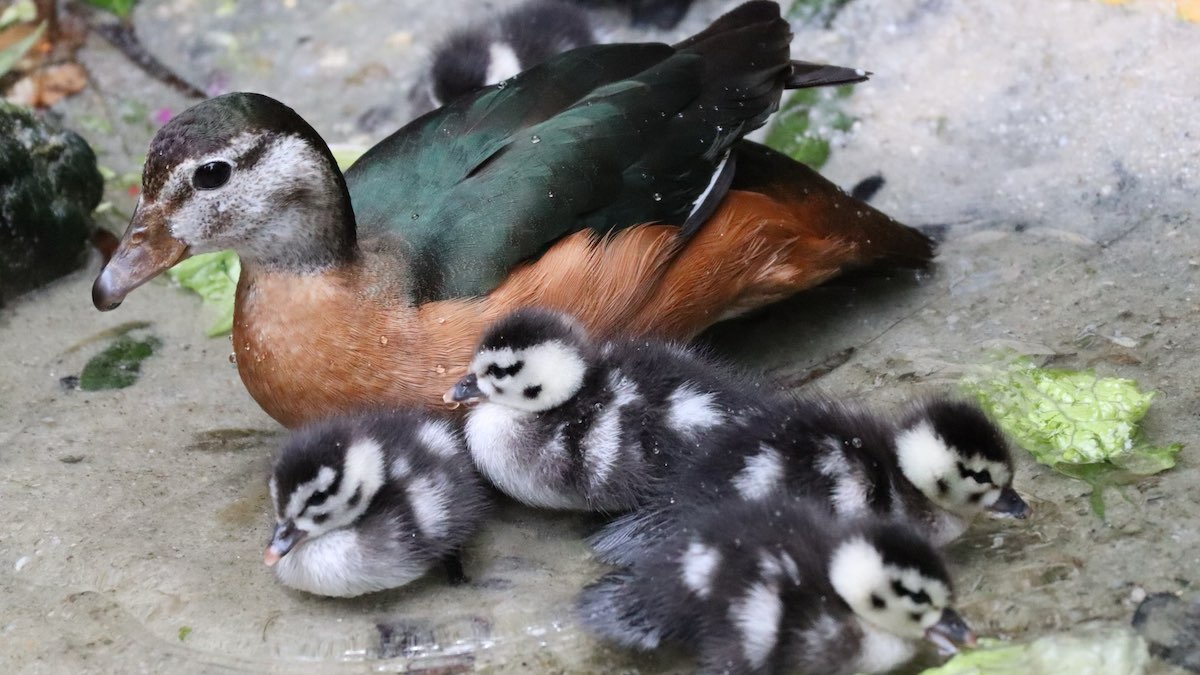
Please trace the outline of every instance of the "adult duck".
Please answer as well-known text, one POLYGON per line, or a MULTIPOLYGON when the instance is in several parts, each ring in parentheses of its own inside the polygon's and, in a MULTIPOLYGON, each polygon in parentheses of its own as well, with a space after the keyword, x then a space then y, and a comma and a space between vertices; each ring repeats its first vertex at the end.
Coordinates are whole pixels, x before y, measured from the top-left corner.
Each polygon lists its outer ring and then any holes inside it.
POLYGON ((580 48, 420 117, 367 152, 343 177, 323 139, 300 116, 279 102, 258 94, 236 93, 204 101, 164 125, 151 144, 144 171, 142 196, 118 250, 93 284, 93 302, 102 311, 116 307, 131 290, 193 253, 233 248, 243 259, 232 336, 242 382, 265 411, 286 426, 368 405, 437 405, 467 363, 484 327, 517 307, 533 304, 571 312, 599 337, 619 333, 686 339, 717 321, 749 311, 824 281, 848 267, 881 262, 919 264, 933 255, 927 238, 848 196, 813 171, 763 146, 739 140, 777 109, 782 89, 864 80, 862 71, 791 61, 789 28, 773 2, 749 2, 680 44, 615 44, 580 48))

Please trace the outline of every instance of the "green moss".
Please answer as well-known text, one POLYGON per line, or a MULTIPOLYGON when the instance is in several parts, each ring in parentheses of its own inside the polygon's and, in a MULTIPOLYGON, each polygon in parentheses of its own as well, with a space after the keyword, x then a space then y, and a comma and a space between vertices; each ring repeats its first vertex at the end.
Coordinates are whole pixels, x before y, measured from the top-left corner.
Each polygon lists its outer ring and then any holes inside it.
POLYGON ((108 347, 87 362, 80 377, 79 387, 83 390, 90 391, 125 388, 133 384, 139 377, 141 363, 158 349, 162 343, 157 337, 151 336, 139 340, 127 335, 122 335, 113 341, 108 347))
POLYGON ((850 0, 795 0, 787 13, 787 18, 797 24, 802 25, 818 24, 824 27, 828 28, 837 14, 850 0))

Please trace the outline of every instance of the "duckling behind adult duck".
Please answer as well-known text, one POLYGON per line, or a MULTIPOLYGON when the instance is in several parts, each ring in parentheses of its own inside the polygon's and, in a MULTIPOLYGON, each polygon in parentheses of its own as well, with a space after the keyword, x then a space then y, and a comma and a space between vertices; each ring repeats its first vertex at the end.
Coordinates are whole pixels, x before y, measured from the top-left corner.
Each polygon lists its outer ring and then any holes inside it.
POLYGON ((436 406, 468 360, 484 326, 519 306, 532 305, 568 310, 597 335, 650 334, 684 340, 713 323, 791 295, 851 267, 879 262, 921 264, 933 255, 928 239, 854 200, 800 164, 761 146, 738 141, 777 108, 781 89, 862 80, 861 71, 790 61, 788 25, 774 3, 751 1, 680 44, 598 45, 571 51, 499 85, 481 90, 420 118, 373 148, 342 177, 326 144, 298 114, 265 95, 233 94, 203 102, 175 118, 158 132, 149 152, 139 204, 118 250, 94 283, 93 302, 111 310, 133 289, 184 257, 204 251, 233 248, 242 258, 232 339, 242 380, 261 407, 285 425, 368 406, 436 406))
POLYGON ((683 466, 702 438, 757 407, 762 396, 758 383, 683 346, 646 339, 593 342, 580 325, 562 313, 528 308, 519 310, 488 328, 465 377, 446 395, 447 402, 481 401, 467 414, 466 435, 469 451, 482 473, 508 495, 531 506, 615 513, 635 508, 663 488, 659 484, 683 466))

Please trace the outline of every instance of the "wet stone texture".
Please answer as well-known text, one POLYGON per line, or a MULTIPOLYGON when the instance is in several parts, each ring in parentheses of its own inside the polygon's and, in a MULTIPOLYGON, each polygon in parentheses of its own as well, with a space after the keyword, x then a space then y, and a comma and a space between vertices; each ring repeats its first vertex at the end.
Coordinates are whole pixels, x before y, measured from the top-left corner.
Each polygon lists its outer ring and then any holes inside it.
MULTIPOLYGON (((876 73, 845 102, 857 124, 836 142, 825 173, 845 187, 879 171, 887 181, 874 203, 905 222, 944 228, 947 239, 931 273, 839 282, 706 335, 722 353, 797 385, 816 367, 827 374, 806 384, 808 391, 851 397, 893 410, 915 396, 950 391, 961 373, 997 346, 1052 357, 1057 365, 1134 378, 1160 394, 1146 422, 1153 439, 1186 443, 1177 468, 1108 494, 1107 520, 1090 513, 1086 487, 1020 458, 1017 484, 1037 512, 1028 523, 982 522, 950 550, 964 612, 981 634, 1016 640, 1128 623, 1140 601, 1158 592, 1195 597, 1200 578, 1200 429, 1195 328, 1198 319, 1200 138, 1195 122, 1200 90, 1200 27, 1176 19, 1171 3, 1151 0, 1118 6, 1087 0, 1022 0, 988 4, 964 0, 853 0, 826 27, 796 27, 795 56, 860 66, 876 73)), ((229 362, 227 341, 203 337, 211 320, 195 298, 157 281, 139 290, 115 313, 99 314, 90 305, 91 267, 0 310, 0 652, 2 672, 366 671, 677 672, 691 667, 678 653, 637 656, 604 648, 580 631, 570 612, 576 590, 602 572, 580 541, 596 521, 506 507, 468 552, 466 586, 450 587, 438 572, 407 588, 356 600, 322 600, 280 588, 259 559, 271 526, 264 472, 281 430, 252 403, 229 362), (128 388, 82 392, 72 378, 117 335, 136 329, 161 341, 128 388)), ((134 18, 150 49, 188 79, 213 90, 256 89, 287 101, 333 143, 376 141, 407 119, 407 95, 434 40, 480 2, 441 2, 144 0, 134 18)), ((138 170, 159 115, 187 105, 178 94, 146 79, 103 42, 94 38, 83 53, 96 85, 62 106, 67 123, 87 137, 118 178, 109 184, 113 228, 133 205, 120 176, 138 170)), ((670 40, 696 30, 731 3, 698 3, 670 40)), ((608 15, 616 38, 644 38, 608 15)))

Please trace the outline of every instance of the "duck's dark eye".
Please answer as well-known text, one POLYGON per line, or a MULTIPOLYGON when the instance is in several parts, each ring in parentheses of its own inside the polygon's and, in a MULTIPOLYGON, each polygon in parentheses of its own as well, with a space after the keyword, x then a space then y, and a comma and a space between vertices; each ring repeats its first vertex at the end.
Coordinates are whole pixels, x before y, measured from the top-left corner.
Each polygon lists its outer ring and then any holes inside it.
POLYGON ((202 165, 197 168, 193 176, 193 186, 198 189, 215 189, 224 185, 231 178, 232 167, 229 163, 222 161, 213 161, 202 165))
POLYGON ((320 513, 312 516, 312 521, 316 524, 321 524, 328 520, 330 516, 328 513, 320 513))

